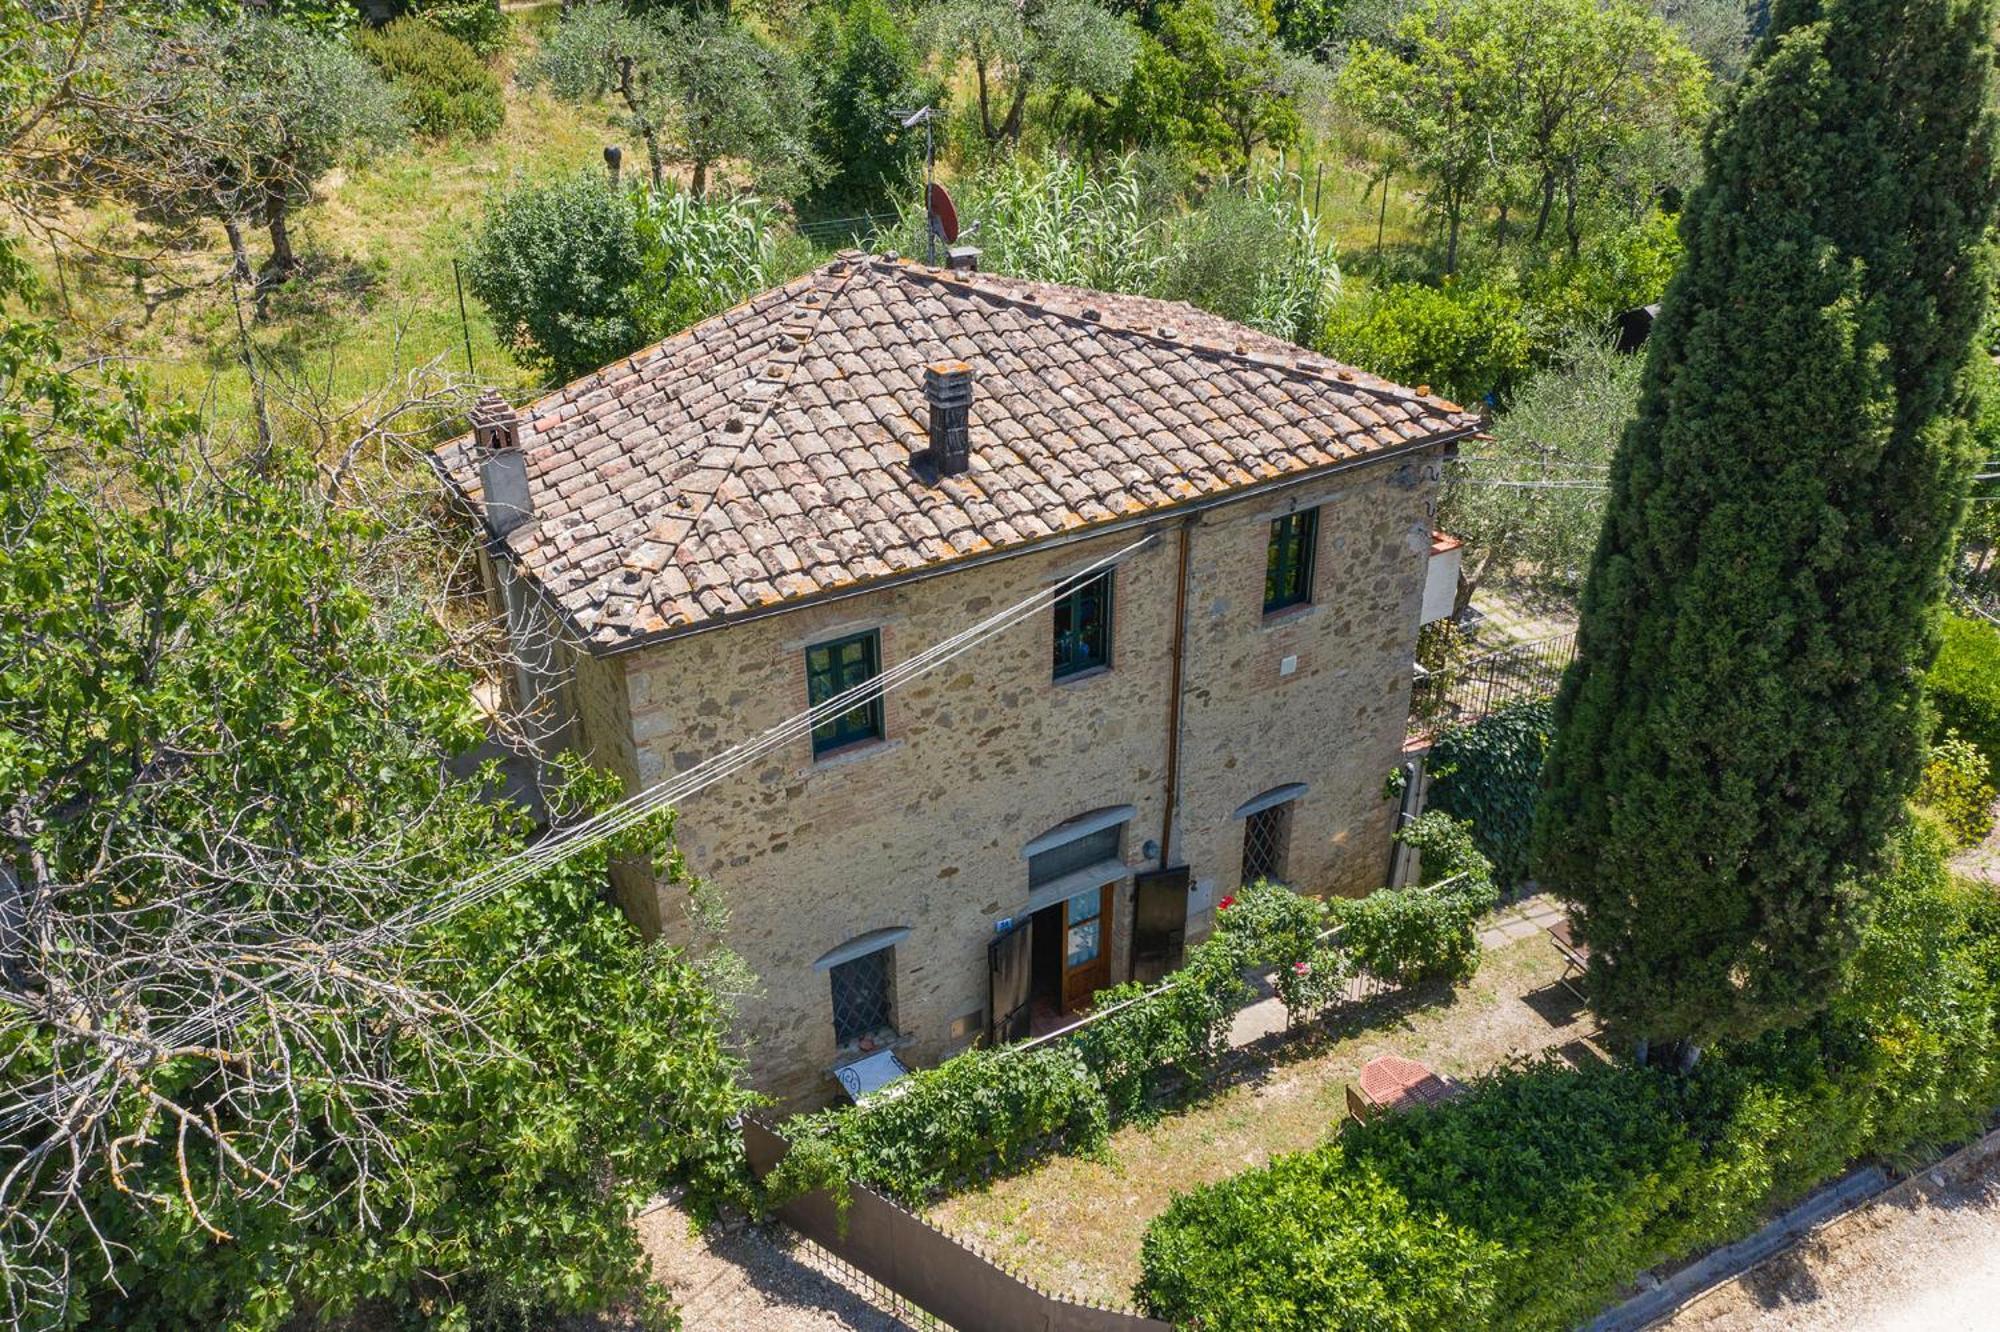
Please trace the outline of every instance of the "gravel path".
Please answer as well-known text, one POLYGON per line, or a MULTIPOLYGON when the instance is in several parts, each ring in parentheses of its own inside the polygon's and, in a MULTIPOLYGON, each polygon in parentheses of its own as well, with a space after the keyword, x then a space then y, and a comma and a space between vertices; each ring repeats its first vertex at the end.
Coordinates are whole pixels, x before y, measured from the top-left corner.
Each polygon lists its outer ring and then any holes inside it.
POLYGON ((1802 1247, 1779 1256, 1722 1287, 1663 1326, 1667 1332, 1953 1332, 1980 1332, 2000 1326, 2000 1157, 1994 1157, 1961 1182, 1926 1186, 1908 1199, 1878 1203, 1830 1225, 1802 1247))
POLYGON ((692 1236, 685 1213, 668 1206, 639 1219, 640 1238, 652 1262, 655 1278, 665 1287, 680 1310, 685 1332, 895 1332, 907 1326, 819 1270, 813 1257, 783 1228, 741 1226, 710 1238, 692 1236))

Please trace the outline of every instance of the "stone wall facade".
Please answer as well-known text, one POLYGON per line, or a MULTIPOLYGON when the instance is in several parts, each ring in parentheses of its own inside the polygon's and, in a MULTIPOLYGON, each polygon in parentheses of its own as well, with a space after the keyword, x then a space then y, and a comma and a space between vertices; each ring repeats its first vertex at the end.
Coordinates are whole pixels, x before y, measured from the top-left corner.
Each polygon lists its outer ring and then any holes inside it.
MULTIPOLYGON (((988 1028, 988 946, 998 926, 1030 909, 1026 843, 1089 811, 1131 806, 1121 856, 1131 871, 1155 867, 1164 827, 1175 600, 1184 520, 1169 518, 1115 572, 1111 665, 1085 676, 1052 680, 1053 616, 1043 611, 884 698, 884 738, 816 761, 805 737, 691 799, 678 814, 678 842, 691 871, 713 883, 729 912, 727 940, 762 981, 740 1012, 754 1084, 790 1103, 829 1098, 838 1061, 828 973, 814 962, 857 937, 901 928, 890 958, 897 1051, 912 1065, 931 1064, 979 1038, 988 1028)), ((1236 811, 1262 793, 1295 785, 1284 876, 1305 892, 1360 894, 1384 882, 1395 806, 1381 792, 1404 738, 1439 459, 1432 451, 1381 460, 1205 509, 1185 524, 1189 563, 1178 794, 1167 856, 1190 867, 1189 942, 1212 928, 1214 904, 1240 882, 1245 822, 1236 811), (1261 606, 1271 521, 1308 506, 1319 508, 1312 601, 1266 617, 1261 606)), ((593 758, 632 784, 649 785, 805 710, 807 646, 869 628, 878 631, 884 669, 1134 542, 1143 532, 1129 530, 673 639, 577 667, 578 737, 593 758)), ((628 868, 619 875, 620 895, 642 927, 681 939, 689 928, 681 891, 628 868)), ((1131 975, 1132 881, 1119 881, 1110 912, 1111 982, 1131 975)))

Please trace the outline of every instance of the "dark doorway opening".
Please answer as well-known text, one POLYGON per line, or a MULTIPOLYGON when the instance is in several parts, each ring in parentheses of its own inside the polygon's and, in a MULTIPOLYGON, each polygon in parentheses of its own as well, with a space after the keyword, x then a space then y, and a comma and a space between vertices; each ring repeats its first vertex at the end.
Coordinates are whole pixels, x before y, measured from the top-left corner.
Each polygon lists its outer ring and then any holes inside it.
POLYGON ((1050 1017, 1059 1013, 1061 1005, 1063 912, 1063 904, 1059 902, 1034 913, 1031 919, 1031 969, 1030 998, 1039 1017, 1045 1008, 1050 1017))

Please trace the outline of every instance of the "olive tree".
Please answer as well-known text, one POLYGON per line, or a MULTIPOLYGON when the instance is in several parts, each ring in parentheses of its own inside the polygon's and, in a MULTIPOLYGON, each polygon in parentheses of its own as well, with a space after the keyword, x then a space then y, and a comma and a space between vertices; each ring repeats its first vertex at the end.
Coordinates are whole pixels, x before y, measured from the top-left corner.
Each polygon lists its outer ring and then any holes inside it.
POLYGON ((740 163, 760 189, 787 196, 811 185, 825 170, 811 153, 809 136, 813 115, 813 89, 792 57, 719 9, 702 9, 690 14, 669 7, 634 15, 608 3, 582 5, 565 15, 525 74, 530 81, 545 81, 556 96, 572 102, 615 96, 624 110, 623 122, 644 144, 654 188, 665 188, 668 164, 686 164, 696 197, 706 194, 714 168, 726 162, 740 163))

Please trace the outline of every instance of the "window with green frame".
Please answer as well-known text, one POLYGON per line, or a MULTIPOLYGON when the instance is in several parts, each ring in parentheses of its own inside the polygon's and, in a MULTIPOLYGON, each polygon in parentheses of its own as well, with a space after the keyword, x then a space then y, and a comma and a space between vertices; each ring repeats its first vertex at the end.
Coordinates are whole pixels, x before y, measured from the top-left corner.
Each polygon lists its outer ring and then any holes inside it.
MULTIPOLYGON (((815 707, 879 675, 879 634, 872 630, 808 647, 805 652, 808 681, 808 701, 815 707)), ((865 696, 849 709, 822 719, 812 730, 813 753, 816 757, 845 746, 883 736, 882 698, 879 691, 865 696)))
POLYGON ((1053 676, 1058 679, 1092 669, 1108 666, 1110 661, 1112 601, 1112 573, 1108 570, 1077 586, 1054 603, 1054 647, 1053 676))
POLYGON ((1317 529, 1317 509, 1307 509, 1285 515, 1272 523, 1268 549, 1263 609, 1266 614, 1311 601, 1317 529))

